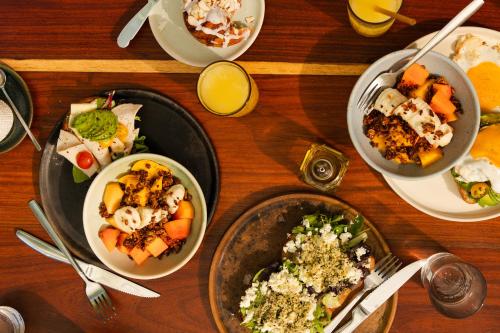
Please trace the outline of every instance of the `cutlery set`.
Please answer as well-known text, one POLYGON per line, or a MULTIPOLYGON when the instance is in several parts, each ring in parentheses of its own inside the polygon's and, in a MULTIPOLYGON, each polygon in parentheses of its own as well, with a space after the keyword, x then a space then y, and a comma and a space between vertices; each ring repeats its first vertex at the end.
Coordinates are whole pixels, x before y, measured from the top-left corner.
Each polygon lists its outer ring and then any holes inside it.
POLYGON ((60 250, 21 230, 16 231, 17 237, 30 247, 43 254, 53 259, 67 263, 72 265, 85 283, 85 291, 91 305, 96 313, 104 320, 108 320, 112 318, 117 314, 109 296, 101 284, 123 292, 142 297, 158 297, 161 295, 96 266, 85 263, 73 257, 49 222, 42 209, 35 200, 31 200, 28 204, 33 213, 43 227, 60 250))

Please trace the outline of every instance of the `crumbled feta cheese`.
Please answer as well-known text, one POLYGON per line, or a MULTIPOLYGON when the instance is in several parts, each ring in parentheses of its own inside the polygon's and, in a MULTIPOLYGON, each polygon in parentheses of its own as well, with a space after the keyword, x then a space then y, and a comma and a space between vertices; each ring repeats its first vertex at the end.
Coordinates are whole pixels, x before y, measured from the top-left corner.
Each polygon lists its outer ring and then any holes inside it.
POLYGON ((297 249, 296 245, 294 241, 295 240, 291 240, 287 242, 284 247, 283 250, 285 253, 295 253, 297 249))
POLYGON ((269 287, 274 291, 282 294, 293 293, 297 294, 302 291, 302 287, 299 281, 293 275, 289 273, 287 269, 284 269, 279 272, 271 274, 268 283, 269 287))
POLYGON ((339 238, 340 238, 342 244, 346 243, 350 239, 352 238, 352 234, 348 232, 343 232, 345 233, 340 234, 339 238))
POLYGON ((329 233, 325 233, 321 236, 325 243, 330 244, 334 242, 337 238, 337 235, 333 232, 327 232, 329 233))
POLYGON ((347 276, 348 279, 350 283, 356 284, 359 282, 363 275, 362 271, 359 269, 354 267, 350 267, 352 268, 348 271, 347 276))
POLYGON ((240 308, 246 308, 250 307, 251 303, 255 300, 257 295, 257 291, 259 284, 258 282, 254 282, 251 287, 246 290, 245 294, 242 298, 240 304, 240 308))
POLYGON ((312 231, 308 231, 307 234, 307 236, 312 236, 312 231))
POLYGON ((324 234, 329 233, 332 229, 331 225, 327 223, 328 224, 326 224, 319 230, 320 234, 324 234))
POLYGON ((303 219, 302 223, 304 227, 308 228, 310 227, 310 223, 309 223, 308 219, 303 219))
POLYGON ((361 257, 367 253, 366 249, 364 247, 361 247, 357 248, 355 252, 357 259, 358 262, 361 261, 361 257))

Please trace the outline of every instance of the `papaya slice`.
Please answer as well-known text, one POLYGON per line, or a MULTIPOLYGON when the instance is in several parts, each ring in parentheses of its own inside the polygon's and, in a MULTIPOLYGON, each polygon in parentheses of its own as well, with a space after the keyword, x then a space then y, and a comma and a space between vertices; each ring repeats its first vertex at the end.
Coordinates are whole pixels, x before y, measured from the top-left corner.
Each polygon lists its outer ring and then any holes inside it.
POLYGON ((452 90, 450 86, 446 84, 433 84, 432 86, 435 94, 440 93, 448 99, 450 99, 452 96, 452 90))
POLYGON ((124 240, 128 237, 128 234, 124 233, 120 233, 118 237, 116 247, 119 251, 128 255, 130 253, 130 249, 123 245, 124 240))
POLYGON ((106 185, 104 193, 103 199, 106 209, 109 214, 113 214, 119 207, 124 194, 123 190, 121 189, 120 184, 115 182, 111 182, 106 185))
POLYGON ((162 253, 168 248, 167 244, 160 238, 156 237, 152 242, 147 245, 145 249, 155 257, 157 257, 162 253))
POLYGON ((424 84, 429 76, 430 73, 426 70, 424 66, 417 64, 412 64, 403 74, 402 79, 401 81, 409 85, 415 85, 420 86, 424 84))
POLYGON ((115 249, 118 239, 120 232, 118 229, 111 227, 107 227, 99 232, 99 236, 104 244, 108 251, 111 252, 115 249))
POLYGON ((189 201, 181 200, 178 204, 178 208, 176 212, 174 213, 173 218, 174 219, 193 219, 194 217, 194 208, 191 202, 189 201))
POLYGON ((141 249, 140 247, 136 246, 131 250, 129 254, 133 259, 137 265, 141 265, 145 260, 151 256, 150 252, 141 249))
POLYGON ((419 152, 418 155, 422 165, 424 168, 434 163, 440 159, 442 158, 443 154, 441 149, 437 148, 433 148, 432 150, 419 152))
POLYGON ((190 219, 179 219, 173 221, 167 222, 164 226, 164 228, 167 234, 170 238, 175 239, 181 240, 186 239, 189 235, 190 233, 192 220, 190 219))
POLYGON ((435 113, 446 115, 454 113, 456 110, 456 106, 451 102, 449 98, 448 98, 442 93, 436 93, 432 98, 430 104, 430 106, 435 113))

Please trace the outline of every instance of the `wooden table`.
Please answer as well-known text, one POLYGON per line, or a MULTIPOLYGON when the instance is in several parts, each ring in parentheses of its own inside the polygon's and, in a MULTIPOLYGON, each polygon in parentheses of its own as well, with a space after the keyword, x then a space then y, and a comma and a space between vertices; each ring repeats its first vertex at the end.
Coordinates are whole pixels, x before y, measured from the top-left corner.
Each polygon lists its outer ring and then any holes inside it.
MULTIPOLYGON (((359 74, 367 65, 382 55, 404 47, 419 37, 438 29, 469 1, 406 1, 401 12, 416 17, 419 23, 414 28, 396 24, 383 38, 369 39, 356 35, 347 22, 345 3, 331 0, 267 0, 265 24, 257 41, 241 59, 250 68, 261 91, 260 104, 255 112, 241 119, 222 119, 205 112, 197 101, 195 92, 196 70, 173 62, 155 42, 149 27, 144 27, 128 49, 119 49, 114 42, 118 33, 128 19, 143 5, 144 1, 2 0, 0 4, 0 59, 10 64, 21 73, 31 90, 35 105, 35 115, 32 129, 43 144, 57 120, 68 110, 70 103, 103 90, 115 88, 138 87, 155 90, 170 96, 189 110, 204 126, 215 146, 220 163, 221 191, 217 211, 197 254, 182 270, 168 277, 143 283, 163 295, 158 299, 148 300, 109 291, 119 312, 119 319, 105 325, 97 319, 83 294, 83 286, 72 268, 41 256, 22 244, 14 235, 15 228, 22 228, 48 241, 47 235, 26 207, 30 198, 40 199, 38 189, 38 170, 40 158, 27 138, 13 151, 0 155, 0 304, 13 306, 21 312, 30 332, 215 332, 208 300, 208 272, 213 253, 224 232, 238 216, 250 207, 269 197, 294 191, 312 191, 298 179, 298 166, 310 142, 322 141, 344 152, 351 160, 349 171, 336 196, 357 208, 376 224, 395 254, 408 261, 442 250, 449 251, 478 266, 488 280, 488 295, 484 308, 477 314, 465 320, 450 320, 434 310, 416 277, 401 289, 397 314, 391 332, 500 332, 500 253, 498 219, 479 223, 453 223, 435 219, 416 210, 393 193, 381 176, 367 166, 353 148, 346 127, 346 105, 349 94, 359 74), (133 73, 152 64, 160 73, 133 73), (123 60, 139 60, 135 67, 123 60), (77 59, 92 59, 98 62, 78 62, 77 59)), ((468 24, 500 30, 499 1, 489 1, 468 24)))

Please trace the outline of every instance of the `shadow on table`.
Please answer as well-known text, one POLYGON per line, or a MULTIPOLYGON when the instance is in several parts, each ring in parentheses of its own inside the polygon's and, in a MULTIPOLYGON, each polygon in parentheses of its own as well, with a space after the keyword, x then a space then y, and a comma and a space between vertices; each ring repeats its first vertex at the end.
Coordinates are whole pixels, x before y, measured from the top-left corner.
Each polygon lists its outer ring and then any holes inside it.
POLYGON ((55 309, 52 305, 48 303, 42 298, 36 294, 28 291, 20 290, 16 290, 0 296, 0 304, 13 307, 20 312, 25 322, 27 332, 31 331, 52 333, 55 332, 68 332, 75 333, 84 332, 82 329, 55 309))

